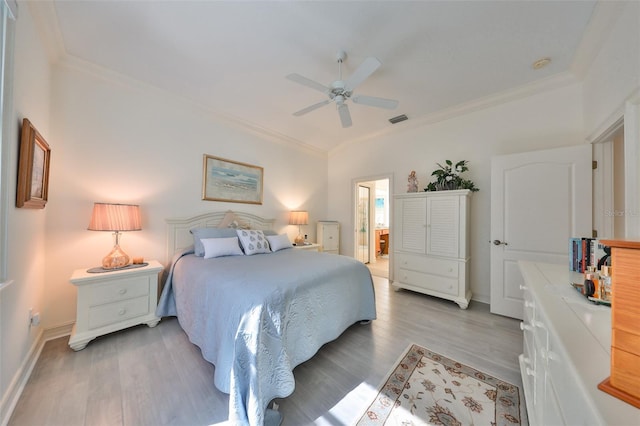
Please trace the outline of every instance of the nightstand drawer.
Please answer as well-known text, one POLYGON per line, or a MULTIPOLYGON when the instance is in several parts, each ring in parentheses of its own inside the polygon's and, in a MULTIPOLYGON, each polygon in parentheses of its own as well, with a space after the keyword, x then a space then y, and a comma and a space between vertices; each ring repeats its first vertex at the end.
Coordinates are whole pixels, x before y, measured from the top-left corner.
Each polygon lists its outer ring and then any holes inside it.
POLYGON ((149 293, 149 279, 145 276, 142 276, 119 280, 119 281, 97 286, 91 290, 91 299, 90 306, 95 306, 118 301, 131 299, 142 296, 147 296, 149 293))
POLYGON ((89 312, 89 328, 93 329, 120 322, 124 320, 147 314, 149 310, 148 296, 142 296, 142 297, 95 307, 91 308, 89 312))

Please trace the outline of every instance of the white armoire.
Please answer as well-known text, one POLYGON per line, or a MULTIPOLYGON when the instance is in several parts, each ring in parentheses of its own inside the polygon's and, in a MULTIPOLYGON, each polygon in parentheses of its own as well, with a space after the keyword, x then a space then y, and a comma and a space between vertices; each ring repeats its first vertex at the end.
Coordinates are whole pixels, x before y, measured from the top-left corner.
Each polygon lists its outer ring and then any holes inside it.
POLYGON ((317 221, 317 242, 320 246, 320 251, 335 254, 339 254, 340 234, 340 226, 338 222, 334 221, 317 221))
POLYGON ((410 193, 394 196, 394 229, 392 234, 394 238, 394 281, 392 285, 398 289, 402 288, 454 301, 463 309, 467 308, 472 295, 469 286, 469 218, 471 190, 448 190, 444 191, 410 193))

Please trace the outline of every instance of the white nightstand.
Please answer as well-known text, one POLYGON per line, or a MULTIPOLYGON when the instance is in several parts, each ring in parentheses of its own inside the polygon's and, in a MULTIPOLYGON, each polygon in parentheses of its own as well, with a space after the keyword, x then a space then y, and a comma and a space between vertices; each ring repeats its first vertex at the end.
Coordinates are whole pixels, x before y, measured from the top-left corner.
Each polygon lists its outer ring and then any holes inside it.
POLYGON ((319 251, 320 247, 320 245, 315 243, 310 243, 312 244, 302 245, 298 245, 292 246, 296 249, 302 250, 317 251, 315 252, 319 251))
POLYGON ((70 282, 77 287, 77 317, 69 341, 69 345, 72 349, 77 351, 85 348, 90 341, 99 336, 136 325, 144 323, 151 327, 156 326, 161 318, 155 316, 158 299, 158 293, 159 273, 163 270, 163 266, 155 260, 150 260, 147 266, 100 273, 90 273, 85 269, 80 269, 73 272, 70 282))

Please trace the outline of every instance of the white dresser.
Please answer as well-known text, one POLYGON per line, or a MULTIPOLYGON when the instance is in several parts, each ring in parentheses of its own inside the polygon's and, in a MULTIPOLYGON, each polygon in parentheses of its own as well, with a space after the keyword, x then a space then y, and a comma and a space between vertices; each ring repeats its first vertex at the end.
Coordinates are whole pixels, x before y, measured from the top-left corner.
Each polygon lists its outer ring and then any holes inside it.
POLYGON ((69 346, 76 351, 83 349, 90 341, 99 336, 136 325, 144 323, 153 328, 161 320, 155 315, 158 299, 158 286, 159 274, 163 268, 159 262, 151 260, 147 266, 100 273, 90 273, 85 269, 80 269, 73 272, 70 282, 77 287, 77 312, 76 321, 69 340, 69 346))
POLYGON ((317 221, 317 243, 321 246, 319 251, 324 252, 339 254, 340 236, 340 224, 335 221, 317 221))
POLYGON ((423 293, 454 301, 463 309, 467 308, 472 295, 469 286, 468 276, 469 266, 469 234, 468 230, 471 190, 451 190, 432 192, 410 193, 395 196, 393 240, 394 266, 394 279, 393 286, 423 293))
POLYGON ((571 277, 566 264, 560 265, 526 262, 519 263, 525 283, 522 287, 525 301, 522 327, 524 334, 523 353, 519 358, 528 415, 531 425, 640 425, 640 410, 598 389, 598 384, 609 376, 611 337, 611 308, 592 304, 570 285, 571 277))

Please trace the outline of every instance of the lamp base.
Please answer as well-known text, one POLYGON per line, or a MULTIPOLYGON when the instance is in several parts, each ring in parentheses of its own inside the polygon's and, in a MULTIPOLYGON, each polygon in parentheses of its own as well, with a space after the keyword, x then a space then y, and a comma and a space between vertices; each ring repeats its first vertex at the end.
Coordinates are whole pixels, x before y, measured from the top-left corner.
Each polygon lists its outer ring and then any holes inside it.
POLYGON ((119 246, 117 243, 113 248, 109 254, 102 259, 102 268, 112 270, 126 267, 129 263, 130 258, 119 246))
POLYGON ((303 245, 305 241, 304 236, 302 234, 298 234, 295 239, 294 241, 296 245, 303 245))

